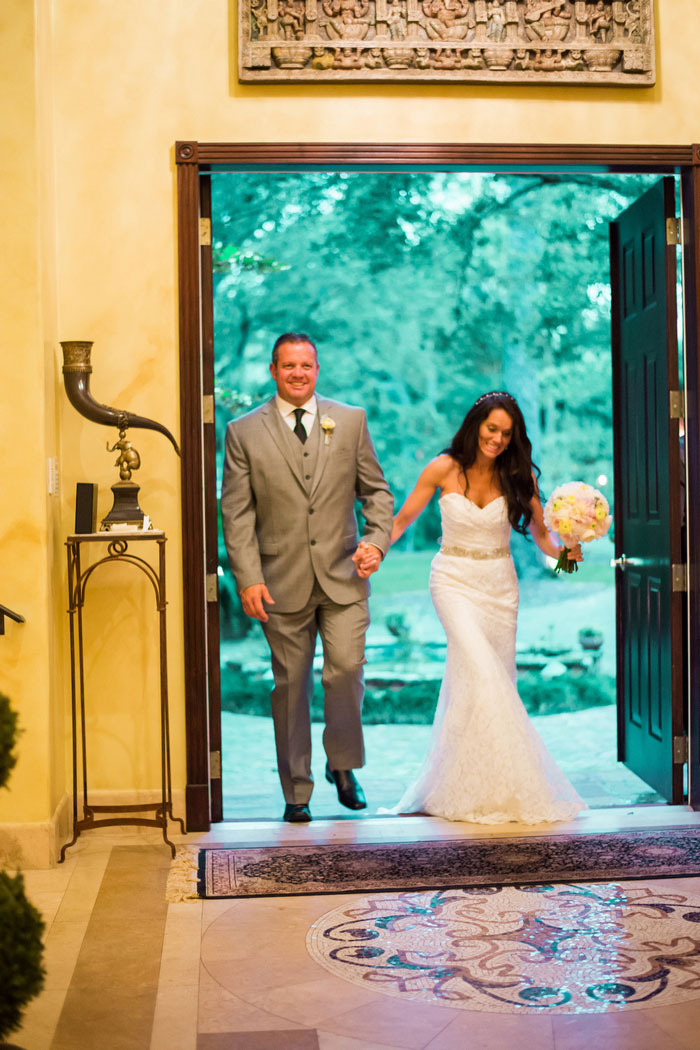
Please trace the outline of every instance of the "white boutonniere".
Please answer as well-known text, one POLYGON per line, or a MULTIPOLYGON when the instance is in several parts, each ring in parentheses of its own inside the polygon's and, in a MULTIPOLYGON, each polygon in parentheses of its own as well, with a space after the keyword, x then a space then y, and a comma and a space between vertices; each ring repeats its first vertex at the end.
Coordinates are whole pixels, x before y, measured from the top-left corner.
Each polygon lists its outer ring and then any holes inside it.
POLYGON ((325 436, 324 444, 327 445, 330 443, 330 439, 336 425, 335 421, 330 416, 324 416, 320 422, 320 426, 325 436))

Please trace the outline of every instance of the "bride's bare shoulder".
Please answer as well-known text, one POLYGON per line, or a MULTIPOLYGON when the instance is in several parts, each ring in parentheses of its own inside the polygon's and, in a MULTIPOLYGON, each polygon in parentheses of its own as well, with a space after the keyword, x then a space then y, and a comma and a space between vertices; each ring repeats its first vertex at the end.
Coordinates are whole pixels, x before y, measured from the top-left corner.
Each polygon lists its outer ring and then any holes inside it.
POLYGON ((446 480, 456 473, 459 469, 458 464, 449 454, 442 453, 429 462, 425 472, 430 474, 431 479, 442 486, 446 480))
POLYGON ((430 461, 428 466, 436 473, 445 474, 449 473, 457 468, 457 463, 448 453, 441 453, 430 461))
POLYGON ((433 491, 439 489, 444 492, 446 488, 454 487, 454 480, 459 468, 455 461, 448 454, 440 454, 429 462, 420 475, 416 485, 422 489, 429 489, 433 491))

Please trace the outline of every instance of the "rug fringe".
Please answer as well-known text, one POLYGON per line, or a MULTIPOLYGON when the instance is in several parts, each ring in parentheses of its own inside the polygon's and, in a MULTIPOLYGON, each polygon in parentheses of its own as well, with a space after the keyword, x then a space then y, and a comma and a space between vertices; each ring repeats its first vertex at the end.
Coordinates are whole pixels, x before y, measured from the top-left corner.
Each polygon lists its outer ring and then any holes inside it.
POLYGON ((171 864, 167 880, 165 898, 168 903, 178 903, 200 899, 197 891, 199 847, 179 847, 171 864))

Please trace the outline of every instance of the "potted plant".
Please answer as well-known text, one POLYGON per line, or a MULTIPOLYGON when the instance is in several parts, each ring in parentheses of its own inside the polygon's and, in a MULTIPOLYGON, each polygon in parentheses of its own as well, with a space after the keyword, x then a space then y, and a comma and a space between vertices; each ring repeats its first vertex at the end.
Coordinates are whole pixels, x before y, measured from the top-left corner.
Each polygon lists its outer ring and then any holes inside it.
POLYGON ((603 633, 597 629, 588 627, 581 629, 578 633, 578 637, 581 647, 586 650, 598 650, 603 646, 604 639, 603 633))
MULTIPOLYGON (((42 988, 44 979, 42 933, 44 925, 41 915, 25 896, 23 876, 19 873, 13 876, 0 870, 0 1040, 19 1028, 24 1007, 42 988)), ((17 735, 17 715, 11 708, 8 698, 0 693, 0 787, 5 787, 16 761, 14 747, 17 735)), ((0 1042, 0 1050, 20 1050, 14 1044, 0 1042)))

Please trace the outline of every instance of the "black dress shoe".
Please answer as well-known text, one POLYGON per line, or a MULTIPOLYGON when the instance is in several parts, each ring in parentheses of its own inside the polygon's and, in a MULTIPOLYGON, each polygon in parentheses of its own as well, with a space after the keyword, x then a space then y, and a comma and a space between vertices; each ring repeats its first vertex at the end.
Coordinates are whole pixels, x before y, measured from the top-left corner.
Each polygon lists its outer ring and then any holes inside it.
POLYGON ((327 762, 325 775, 328 782, 336 784, 339 802, 347 808, 354 810, 364 809, 367 805, 365 795, 352 770, 331 770, 327 762))
POLYGON ((312 821, 312 816, 308 804, 301 804, 287 803, 285 807, 283 818, 285 822, 302 823, 306 823, 312 821))

